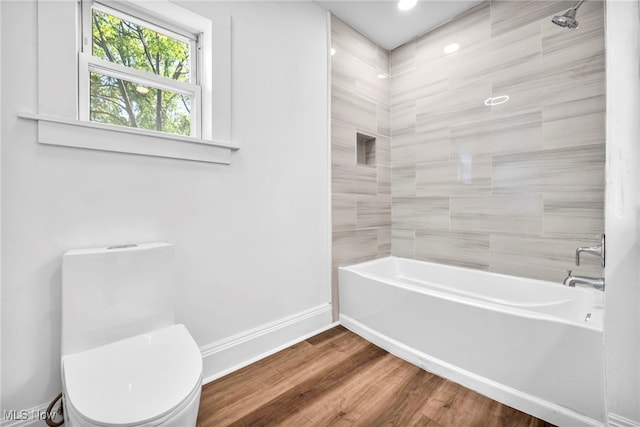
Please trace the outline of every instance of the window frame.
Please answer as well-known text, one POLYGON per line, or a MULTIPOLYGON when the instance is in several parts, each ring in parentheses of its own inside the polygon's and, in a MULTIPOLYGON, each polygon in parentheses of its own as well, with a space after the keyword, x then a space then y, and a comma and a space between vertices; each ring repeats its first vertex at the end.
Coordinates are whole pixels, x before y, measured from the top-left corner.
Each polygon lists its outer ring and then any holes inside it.
POLYGON ((232 17, 227 11, 207 17, 177 3, 167 0, 98 0, 112 4, 129 6, 170 22, 175 22, 202 33, 201 42, 201 66, 199 71, 202 96, 201 138, 151 131, 144 129, 79 120, 78 96, 81 15, 80 0, 65 1, 37 0, 37 99, 34 104, 25 99, 18 118, 36 122, 38 143, 53 147, 64 147, 185 160, 227 165, 231 164, 232 154, 242 148, 232 139, 231 124, 231 41, 232 17))
MULTIPOLYGON (((190 137, 202 138, 202 123, 203 119, 202 110, 202 88, 200 84, 202 57, 201 41, 203 37, 202 31, 192 30, 185 26, 167 21, 152 15, 148 12, 119 1, 115 5, 108 5, 104 2, 93 0, 80 0, 80 14, 81 18, 78 63, 78 119, 83 121, 107 124, 115 126, 121 125, 90 120, 90 73, 94 72, 116 78, 191 97, 190 120, 190 137), (93 55, 93 26, 92 13, 94 9, 138 25, 185 43, 189 45, 189 83, 175 80, 146 71, 133 68, 117 63, 104 60, 93 55)), ((172 135, 178 135, 167 132, 138 128, 154 132, 160 132, 172 135)))

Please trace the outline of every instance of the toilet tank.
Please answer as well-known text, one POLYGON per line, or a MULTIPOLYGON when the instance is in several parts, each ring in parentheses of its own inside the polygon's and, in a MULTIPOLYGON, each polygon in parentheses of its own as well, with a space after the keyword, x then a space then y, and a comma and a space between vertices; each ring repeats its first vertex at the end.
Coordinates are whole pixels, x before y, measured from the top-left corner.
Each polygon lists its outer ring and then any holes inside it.
POLYGON ((173 275, 173 245, 166 243, 147 243, 145 244, 116 246, 90 249, 70 250, 63 255, 62 268, 62 356, 67 355, 168 326, 174 324, 173 275))

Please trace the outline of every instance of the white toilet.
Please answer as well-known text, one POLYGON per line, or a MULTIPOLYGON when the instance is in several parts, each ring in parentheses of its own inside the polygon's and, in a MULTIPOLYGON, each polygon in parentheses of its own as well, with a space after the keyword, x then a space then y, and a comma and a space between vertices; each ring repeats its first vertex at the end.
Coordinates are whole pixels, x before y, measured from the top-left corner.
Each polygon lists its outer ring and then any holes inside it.
POLYGON ((202 378, 202 360, 200 350, 185 327, 174 323, 173 285, 173 245, 165 243, 145 244, 69 251, 63 255, 62 280, 62 352, 61 365, 64 399, 65 426, 74 427, 107 426, 146 426, 180 427, 195 426, 199 407, 202 378))

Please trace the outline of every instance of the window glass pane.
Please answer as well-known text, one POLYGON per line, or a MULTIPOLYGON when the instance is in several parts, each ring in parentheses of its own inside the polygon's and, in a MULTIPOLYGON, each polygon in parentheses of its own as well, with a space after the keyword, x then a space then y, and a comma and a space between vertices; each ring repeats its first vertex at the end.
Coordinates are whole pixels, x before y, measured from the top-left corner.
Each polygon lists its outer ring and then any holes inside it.
POLYGON ((90 120, 103 123, 147 129, 182 135, 190 135, 191 125, 190 121, 191 97, 173 92, 149 86, 143 86, 133 82, 97 73, 90 72, 90 120))
POLYGON ((190 67, 189 44, 144 27, 97 10, 92 9, 92 36, 93 42, 92 55, 107 61, 113 62, 137 69, 146 71, 172 79, 186 82, 190 81, 190 67))

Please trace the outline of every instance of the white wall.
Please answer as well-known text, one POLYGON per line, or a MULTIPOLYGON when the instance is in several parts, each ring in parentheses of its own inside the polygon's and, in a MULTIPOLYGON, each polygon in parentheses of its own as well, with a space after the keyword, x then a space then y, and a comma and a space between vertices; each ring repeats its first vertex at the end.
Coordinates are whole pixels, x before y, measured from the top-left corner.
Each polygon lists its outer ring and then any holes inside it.
POLYGON ((206 16, 222 13, 232 14, 232 137, 243 148, 234 155, 230 166, 40 145, 36 141, 36 123, 16 118, 18 111, 36 112, 36 4, 32 1, 2 2, 3 67, 2 72, 2 374, 3 409, 27 409, 49 401, 60 391, 59 365, 60 337, 60 256, 66 249, 126 242, 165 240, 176 244, 176 319, 186 324, 200 347, 329 302, 329 253, 327 125, 327 92, 326 15, 320 8, 308 2, 266 2, 248 3, 192 2, 187 7, 206 16))
POLYGON ((605 213, 605 223, 607 242, 605 344, 607 401, 610 425, 614 426, 640 425, 640 205, 640 149, 638 145, 640 108, 639 52, 638 47, 639 25, 638 2, 614 0, 606 2, 607 80, 607 183, 605 213))

